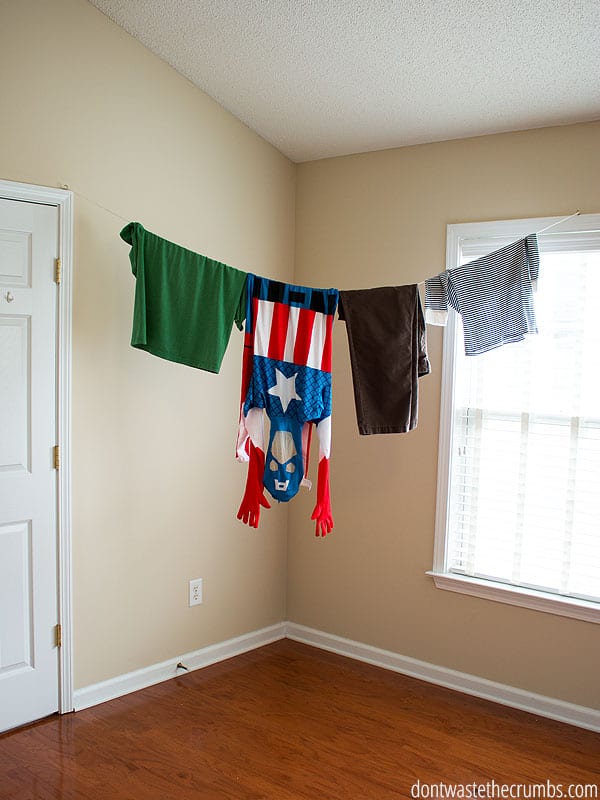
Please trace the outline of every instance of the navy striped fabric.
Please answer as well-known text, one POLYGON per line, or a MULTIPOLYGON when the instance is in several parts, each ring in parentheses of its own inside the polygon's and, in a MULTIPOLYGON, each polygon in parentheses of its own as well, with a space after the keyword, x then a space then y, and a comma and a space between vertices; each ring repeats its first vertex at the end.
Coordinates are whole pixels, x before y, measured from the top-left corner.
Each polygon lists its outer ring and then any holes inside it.
POLYGON ((254 275, 252 285, 252 296, 260 300, 283 303, 287 305, 310 309, 316 312, 330 315, 335 313, 338 302, 338 289, 316 289, 300 286, 296 286, 261 277, 254 275))
POLYGON ((537 333, 532 282, 537 280, 539 271, 539 252, 536 234, 532 234, 485 256, 445 272, 425 282, 426 321, 433 321, 450 306, 460 313, 463 321, 465 355, 477 355, 509 343, 523 340, 526 334, 537 333))

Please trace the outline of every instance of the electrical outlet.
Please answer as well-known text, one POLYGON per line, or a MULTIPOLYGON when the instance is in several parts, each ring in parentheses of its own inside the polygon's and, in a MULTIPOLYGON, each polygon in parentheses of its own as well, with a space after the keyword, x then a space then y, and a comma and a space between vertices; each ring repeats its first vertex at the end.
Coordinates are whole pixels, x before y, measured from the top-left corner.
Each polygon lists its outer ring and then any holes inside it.
POLYGON ((203 600, 203 581, 201 577, 196 579, 190 580, 189 585, 189 606, 192 607, 192 606, 202 604, 203 600))

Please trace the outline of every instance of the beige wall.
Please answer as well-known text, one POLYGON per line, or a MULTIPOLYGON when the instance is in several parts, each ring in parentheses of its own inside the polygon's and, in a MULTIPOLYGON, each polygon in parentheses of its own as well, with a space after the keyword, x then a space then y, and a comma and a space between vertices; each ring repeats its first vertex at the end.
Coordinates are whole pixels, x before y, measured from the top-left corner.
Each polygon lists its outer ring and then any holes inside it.
POLYGON ((126 220, 137 219, 154 232, 224 262, 284 280, 292 278, 295 166, 83 0, 21 0, 0 3, 0 64, 2 76, 2 121, 0 125, 0 178, 53 186, 68 184, 75 193, 75 243, 73 344, 73 503, 75 682, 77 688, 281 621, 285 614, 286 512, 276 507, 264 516, 259 534, 235 519, 247 469, 233 461, 240 386, 241 336, 235 329, 220 376, 165 362, 129 347, 134 280, 129 268, 128 249, 117 235, 126 220), (187 608, 187 581, 195 577, 205 578, 205 604, 187 608))
MULTIPOLYGON (((600 628, 595 625, 438 590, 424 572, 432 567, 439 417, 442 332, 429 328, 429 344, 433 373, 421 381, 420 425, 408 435, 358 437, 344 323, 335 324, 332 487, 335 533, 318 541, 307 530, 312 498, 304 496, 290 507, 288 620, 420 659, 571 702, 600 709, 600 628)), ((440 271, 445 265, 445 235, 447 223, 600 211, 600 123, 593 123, 426 145, 303 164, 298 167, 295 280, 302 284, 351 288, 416 283, 440 271)))

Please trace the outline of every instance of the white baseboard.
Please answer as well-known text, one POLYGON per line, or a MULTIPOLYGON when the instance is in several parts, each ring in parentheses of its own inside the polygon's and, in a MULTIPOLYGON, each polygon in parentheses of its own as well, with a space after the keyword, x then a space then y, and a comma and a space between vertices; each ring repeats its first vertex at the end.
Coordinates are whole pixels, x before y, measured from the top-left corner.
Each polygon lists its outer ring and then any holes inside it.
POLYGON ((138 670, 92 685, 74 691, 74 710, 78 711, 139 690, 185 673, 175 667, 180 661, 192 671, 241 654, 281 639, 285 637, 285 622, 256 631, 200 649, 142 669, 138 670))
POLYGON ((409 657, 293 623, 287 622, 285 626, 285 637, 291 639, 428 682, 538 715, 594 731, 600 732, 600 711, 495 682, 469 674, 438 666, 409 657))
POLYGON ((431 683, 538 715, 594 731, 600 732, 600 711, 548 697, 426 662, 290 622, 278 624, 191 652, 169 660, 86 687, 74 691, 74 710, 78 711, 130 693, 183 674, 175 668, 181 661, 192 671, 241 654, 284 638, 288 638, 431 683))

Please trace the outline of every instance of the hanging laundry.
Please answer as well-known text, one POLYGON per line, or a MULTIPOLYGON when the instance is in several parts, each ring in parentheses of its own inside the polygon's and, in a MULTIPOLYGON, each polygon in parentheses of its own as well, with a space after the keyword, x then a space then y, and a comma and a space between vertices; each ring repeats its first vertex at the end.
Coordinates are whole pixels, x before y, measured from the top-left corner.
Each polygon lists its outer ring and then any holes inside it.
POLYGON ((186 249, 145 230, 140 223, 131 222, 120 231, 121 238, 132 246, 129 255, 133 274, 136 278, 132 339, 131 344, 156 356, 218 374, 230 338, 233 322, 241 331, 245 315, 245 301, 246 273, 186 249))
POLYGON ((338 298, 337 289, 313 289, 248 275, 246 325, 243 366, 240 420, 237 447, 237 460, 249 462, 246 490, 237 517, 254 528, 258 526, 261 507, 271 507, 264 493, 265 488, 275 500, 286 502, 295 496, 301 484, 310 485, 306 478, 311 426, 316 423, 320 446, 316 505, 311 518, 316 520, 316 535, 326 535, 333 527, 329 488, 329 464, 331 440, 331 334, 338 298), (270 421, 269 443, 265 454, 263 409, 270 421))
POLYGON ((359 433, 363 435, 408 432, 416 427, 418 419, 418 378, 431 372, 427 354, 425 326, 419 293, 416 285, 358 290, 340 291, 339 318, 346 322, 353 381, 355 404, 359 433))
POLYGON ((533 234, 478 259, 449 270, 425 282, 425 307, 426 323, 445 325, 449 305, 461 314, 464 332, 465 355, 472 356, 485 352, 509 343, 523 340, 526 334, 537 333, 533 294, 533 285, 539 275, 539 254, 537 236, 533 234))

